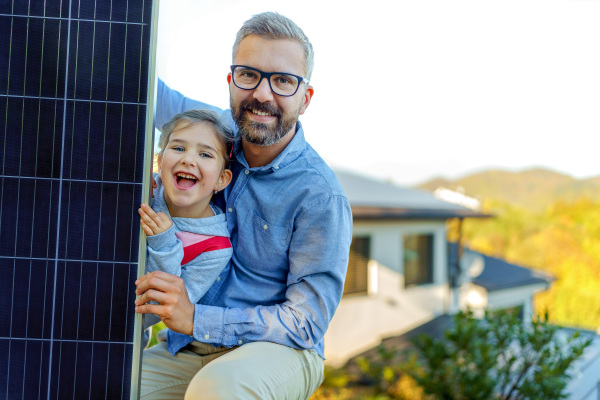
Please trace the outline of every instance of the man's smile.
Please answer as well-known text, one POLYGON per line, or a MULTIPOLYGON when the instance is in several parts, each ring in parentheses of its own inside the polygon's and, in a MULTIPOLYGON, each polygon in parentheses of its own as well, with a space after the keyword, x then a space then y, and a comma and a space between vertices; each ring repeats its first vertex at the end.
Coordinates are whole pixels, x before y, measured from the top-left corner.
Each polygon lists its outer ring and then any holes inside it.
POLYGON ((253 114, 261 116, 273 116, 272 114, 260 111, 252 110, 250 110, 253 114))

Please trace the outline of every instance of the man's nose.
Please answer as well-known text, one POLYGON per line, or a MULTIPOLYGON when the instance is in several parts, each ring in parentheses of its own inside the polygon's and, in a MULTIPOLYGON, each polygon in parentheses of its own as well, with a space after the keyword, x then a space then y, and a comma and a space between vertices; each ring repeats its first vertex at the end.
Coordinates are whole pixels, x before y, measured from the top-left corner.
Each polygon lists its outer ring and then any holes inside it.
POLYGON ((254 90, 253 97, 262 103, 273 100, 273 94, 270 86, 269 81, 266 77, 262 77, 260 82, 258 86, 254 90))

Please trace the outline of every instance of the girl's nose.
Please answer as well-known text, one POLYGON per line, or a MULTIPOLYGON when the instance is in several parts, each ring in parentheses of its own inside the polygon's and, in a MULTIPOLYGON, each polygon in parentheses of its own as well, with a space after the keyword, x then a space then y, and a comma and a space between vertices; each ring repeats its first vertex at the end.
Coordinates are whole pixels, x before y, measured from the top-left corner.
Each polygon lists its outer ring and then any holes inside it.
POLYGON ((183 156, 181 160, 182 163, 189 166, 195 166, 195 162, 194 158, 191 154, 186 152, 183 156))

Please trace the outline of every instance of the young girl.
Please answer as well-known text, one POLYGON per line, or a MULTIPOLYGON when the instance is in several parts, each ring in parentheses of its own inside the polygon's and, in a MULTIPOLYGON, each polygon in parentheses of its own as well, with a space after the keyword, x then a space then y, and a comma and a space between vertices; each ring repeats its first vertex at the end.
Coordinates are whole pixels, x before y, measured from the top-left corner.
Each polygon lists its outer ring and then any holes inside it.
MULTIPOLYGON (((233 143, 232 132, 221 123, 218 115, 209 111, 194 110, 178 114, 164 126, 159 140, 158 171, 152 205, 142 204, 139 210, 141 226, 147 237, 147 272, 159 270, 179 276, 183 279, 191 302, 196 304, 217 279, 231 257, 232 251, 225 215, 211 200, 212 196, 225 188, 231 182, 232 174, 228 167, 230 150, 233 143)), ((160 321, 158 315, 148 314, 145 319, 144 329, 160 321)))

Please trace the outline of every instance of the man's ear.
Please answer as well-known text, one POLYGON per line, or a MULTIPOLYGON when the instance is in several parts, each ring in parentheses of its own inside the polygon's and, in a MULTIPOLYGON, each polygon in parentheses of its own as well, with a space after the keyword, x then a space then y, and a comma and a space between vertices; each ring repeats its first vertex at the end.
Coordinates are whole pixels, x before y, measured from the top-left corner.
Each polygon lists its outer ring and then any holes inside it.
POLYGON ((230 183, 232 179, 232 174, 231 170, 227 169, 223 169, 221 173, 217 183, 218 187, 219 192, 220 191, 226 188, 230 183))
POLYGON ((231 84, 232 76, 231 71, 229 74, 228 72, 227 79, 228 84, 231 84))
POLYGON ((306 109, 309 105, 312 97, 314 93, 314 88, 310 85, 308 85, 306 90, 304 94, 303 103, 299 111, 300 116, 304 113, 306 109))

